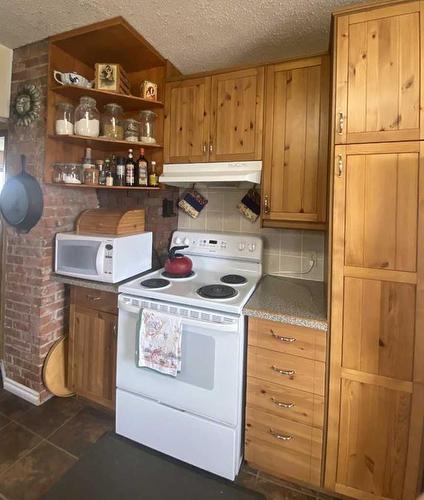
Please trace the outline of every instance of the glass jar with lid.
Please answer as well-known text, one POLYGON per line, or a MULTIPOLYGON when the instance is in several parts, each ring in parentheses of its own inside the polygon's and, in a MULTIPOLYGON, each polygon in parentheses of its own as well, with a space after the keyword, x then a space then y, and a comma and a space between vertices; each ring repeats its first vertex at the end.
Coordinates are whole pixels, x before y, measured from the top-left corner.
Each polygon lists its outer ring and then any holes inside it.
POLYGON ((82 165, 77 163, 66 163, 63 174, 63 182, 67 184, 82 184, 83 180, 83 173, 82 165))
POLYGON ((66 171, 66 164, 64 163, 55 163, 53 167, 53 182, 56 183, 62 183, 64 182, 64 178, 66 171))
POLYGON ((100 122, 100 114, 97 108, 95 99, 87 96, 82 96, 80 99, 80 103, 75 111, 75 134, 80 136, 97 137, 99 136, 100 122))
POLYGON ((142 110, 140 113, 140 141, 145 144, 152 144, 157 142, 155 137, 156 133, 155 127, 156 129, 156 122, 157 114, 152 111, 148 110, 142 110))
POLYGON ((74 107, 72 104, 65 102, 60 102, 56 104, 55 127, 55 133, 58 135, 74 135, 74 107))
POLYGON ((102 135, 112 139, 123 140, 124 136, 123 128, 122 124, 123 108, 119 104, 113 103, 109 103, 104 106, 104 111, 101 118, 102 131, 102 135))
POLYGON ((131 119, 128 119, 124 120, 123 125, 124 123, 124 138, 126 141, 133 142, 138 142, 139 140, 139 122, 134 119, 129 118, 131 119))

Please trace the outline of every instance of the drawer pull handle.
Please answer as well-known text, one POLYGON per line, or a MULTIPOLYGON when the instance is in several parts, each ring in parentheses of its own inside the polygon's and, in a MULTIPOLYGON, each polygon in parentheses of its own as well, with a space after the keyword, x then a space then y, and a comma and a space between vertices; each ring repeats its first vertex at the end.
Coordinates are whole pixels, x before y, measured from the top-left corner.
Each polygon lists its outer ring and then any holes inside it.
POLYGON ((93 302, 101 300, 101 297, 100 296, 88 295, 87 294, 87 298, 88 300, 93 302))
POLYGON ((277 367, 274 365, 272 365, 271 368, 272 370, 277 372, 281 374, 282 375, 288 376, 292 379, 295 374, 295 370, 287 369, 281 369, 277 367))
POLYGON ((269 432, 273 437, 274 437, 279 440, 288 441, 293 439, 294 437, 294 436, 286 434, 281 434, 275 431, 271 428, 270 427, 269 432))
POLYGON ((280 336, 276 334, 275 334, 273 330, 271 330, 271 334, 274 339, 284 342, 288 343, 292 343, 296 341, 296 338, 292 337, 280 336))
POLYGON ((292 402, 282 402, 277 400, 273 397, 270 397, 271 401, 277 406, 281 408, 284 408, 289 409, 294 407, 296 403, 292 402))

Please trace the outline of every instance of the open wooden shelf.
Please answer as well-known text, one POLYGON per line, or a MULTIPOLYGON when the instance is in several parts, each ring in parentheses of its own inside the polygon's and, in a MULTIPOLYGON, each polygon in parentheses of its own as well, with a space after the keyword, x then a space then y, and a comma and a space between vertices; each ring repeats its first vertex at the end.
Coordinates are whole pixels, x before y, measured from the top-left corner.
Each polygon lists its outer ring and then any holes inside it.
POLYGON ((109 139, 100 137, 90 137, 75 135, 63 135, 49 134, 49 138, 70 143, 79 145, 83 144, 87 147, 93 146, 94 147, 99 147, 104 150, 112 151, 128 149, 130 148, 134 149, 138 148, 153 149, 161 149, 163 145, 155 144, 145 144, 141 142, 133 142, 109 139))
POLYGON ((136 186, 132 187, 124 186, 114 186, 92 185, 87 184, 57 183, 51 182, 47 184, 54 185, 59 187, 70 188, 78 188, 97 189, 120 190, 125 190, 132 191, 136 190, 143 191, 157 191, 161 189, 161 187, 142 187, 136 186))
POLYGON ((86 88, 69 85, 56 85, 49 88, 54 92, 70 99, 79 100, 80 97, 87 96, 94 98, 97 104, 102 106, 112 102, 121 105, 125 111, 134 111, 157 108, 162 108, 164 104, 160 101, 153 101, 134 96, 90 88, 86 88))

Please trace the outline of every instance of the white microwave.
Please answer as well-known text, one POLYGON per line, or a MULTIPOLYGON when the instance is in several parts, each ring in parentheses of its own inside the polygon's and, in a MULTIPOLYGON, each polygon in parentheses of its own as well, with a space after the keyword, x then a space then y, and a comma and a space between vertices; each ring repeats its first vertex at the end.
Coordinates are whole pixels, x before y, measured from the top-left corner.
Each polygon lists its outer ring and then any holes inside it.
POLYGON ((62 275, 104 282, 117 283, 152 268, 152 232, 147 232, 125 236, 80 235, 73 232, 56 234, 55 253, 55 272, 62 275))

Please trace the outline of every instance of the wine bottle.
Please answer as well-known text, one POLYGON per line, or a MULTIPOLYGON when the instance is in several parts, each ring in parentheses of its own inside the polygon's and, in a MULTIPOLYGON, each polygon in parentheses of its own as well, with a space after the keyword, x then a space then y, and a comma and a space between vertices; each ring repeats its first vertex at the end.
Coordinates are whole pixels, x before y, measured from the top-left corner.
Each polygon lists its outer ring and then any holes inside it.
POLYGON ((137 161, 135 168, 135 182, 136 186, 148 186, 148 162, 144 156, 144 148, 140 148, 140 156, 137 161))
POLYGON ((134 170, 135 172, 135 164, 133 156, 133 150, 129 148, 128 156, 125 167, 125 182, 126 186, 131 187, 133 187, 135 183, 134 170))

